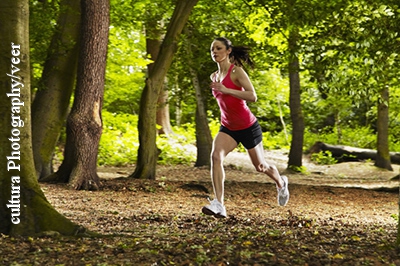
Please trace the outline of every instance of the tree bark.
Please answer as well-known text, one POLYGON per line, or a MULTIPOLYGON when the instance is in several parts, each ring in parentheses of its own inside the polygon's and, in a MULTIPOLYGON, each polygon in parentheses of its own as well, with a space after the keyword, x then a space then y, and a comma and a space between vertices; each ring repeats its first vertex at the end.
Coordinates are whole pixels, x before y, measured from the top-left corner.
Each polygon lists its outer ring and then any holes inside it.
POLYGON ((109 16, 109 0, 82 0, 82 26, 81 30, 82 34, 81 46, 79 55, 77 84, 73 106, 67 120, 67 138, 64 159, 58 171, 44 180, 47 181, 68 182, 73 189, 97 190, 100 184, 97 172, 97 162, 98 148, 102 130, 102 121, 101 112, 103 100, 106 61, 108 38, 109 16))
POLYGON ((145 179, 155 179, 157 161, 156 134, 157 134, 156 125, 157 100, 163 85, 166 74, 172 62, 173 56, 175 52, 179 36, 189 17, 191 11, 198 0, 180 0, 177 3, 159 52, 157 59, 154 63, 153 68, 146 80, 146 84, 142 93, 139 114, 138 128, 139 132, 139 143, 138 158, 135 172, 129 177, 145 179))
MULTIPOLYGON (((354 147, 339 145, 331 145, 321 142, 316 142, 309 151, 309 153, 318 153, 322 151, 329 151, 333 154, 331 155, 340 162, 358 161, 363 160, 376 160, 378 156, 376 150, 358 148, 354 147)), ((390 152, 388 154, 392 163, 400 164, 400 153, 390 152)))
POLYGON ((173 132, 170 121, 169 104, 169 96, 168 89, 166 89, 166 83, 165 81, 164 85, 161 90, 159 95, 157 105, 156 123, 159 127, 158 132, 159 135, 165 134, 163 135, 168 135, 173 133, 173 132))
POLYGON ((389 153, 389 140, 388 142, 389 136, 389 88, 385 86, 381 92, 381 98, 379 99, 378 108, 377 131, 377 154, 375 162, 375 166, 392 171, 393 171, 391 164, 391 157, 389 153))
POLYGON ((204 115, 203 111, 201 111, 201 107, 197 106, 196 111, 196 115, 195 119, 196 121, 196 138, 197 156, 196 160, 195 167, 207 166, 211 166, 210 156, 212 148, 212 138, 210 130, 207 119, 204 115))
MULTIPOLYGON (((173 133, 172 126, 171 128, 170 120, 168 100, 168 90, 165 89, 165 81, 163 86, 158 97, 157 106, 156 120, 156 124, 160 126, 158 129, 158 134, 165 134, 167 135, 173 133)), ((159 28, 158 18, 151 18, 146 21, 146 46, 147 54, 150 55, 151 60, 156 61, 160 50, 161 44, 162 32, 159 28)), ((147 65, 148 73, 152 71, 154 63, 147 65)))
POLYGON ((292 137, 289 155, 288 168, 295 170, 302 166, 303 145, 304 133, 304 120, 301 105, 301 95, 299 69, 299 60, 296 53, 297 53, 298 32, 297 29, 292 29, 289 34, 289 51, 290 55, 289 70, 290 92, 290 97, 289 102, 290 108, 290 112, 292 124, 292 137))
POLYGON ((195 89, 196 101, 197 104, 196 109, 196 114, 195 118, 196 126, 196 139, 197 153, 197 157, 195 165, 196 167, 205 166, 210 166, 210 156, 212 148, 212 137, 208 122, 208 120, 201 89, 197 73, 190 65, 189 69, 192 76, 192 82, 195 89))
POLYGON ((36 174, 39 179, 46 177, 53 173, 52 161, 55 147, 59 137, 61 129, 65 125, 71 97, 76 78, 78 54, 78 47, 80 16, 80 0, 63 0, 60 4, 61 11, 58 20, 56 32, 54 34, 48 50, 48 54, 41 79, 39 89, 36 93, 32 106, 32 128, 33 146, 36 174))
POLYGON ((0 98, 0 146, 0 158, 2 166, 0 170, 0 233, 12 235, 34 235, 44 231, 56 231, 65 235, 73 235, 84 231, 55 210, 47 200, 38 183, 35 172, 32 149, 31 120, 31 97, 29 59, 29 1, 25 0, 0 1, 0 36, 2 36, 2 45, 0 45, 0 53, 2 57, 0 64, 0 93, 4 96, 0 98))
POLYGON ((188 69, 191 75, 192 83, 195 90, 196 104, 196 113, 195 117, 196 129, 196 138, 197 156, 196 160, 195 167, 210 166, 211 164, 210 156, 212 148, 212 141, 213 141, 211 133, 209 126, 206 108, 202 90, 201 86, 199 81, 198 74, 193 65, 196 60, 192 55, 194 54, 192 48, 191 35, 191 31, 187 26, 185 29, 186 40, 185 43, 186 52, 188 55, 189 60, 188 69))

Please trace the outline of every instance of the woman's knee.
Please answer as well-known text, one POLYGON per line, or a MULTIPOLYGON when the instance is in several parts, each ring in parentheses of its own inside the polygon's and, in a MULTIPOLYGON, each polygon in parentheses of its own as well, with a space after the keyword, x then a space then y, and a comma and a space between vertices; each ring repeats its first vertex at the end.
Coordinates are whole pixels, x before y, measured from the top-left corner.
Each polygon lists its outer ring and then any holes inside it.
POLYGON ((211 160, 213 164, 215 164, 222 163, 224 159, 224 157, 221 152, 214 150, 211 153, 211 160))
POLYGON ((256 171, 269 174, 274 174, 272 173, 277 172, 277 169, 275 165, 270 165, 267 163, 261 163, 257 165, 253 164, 256 170, 256 171))
POLYGON ((253 165, 256 171, 259 172, 265 172, 266 167, 267 166, 262 163, 258 164, 258 165, 253 163, 253 165))

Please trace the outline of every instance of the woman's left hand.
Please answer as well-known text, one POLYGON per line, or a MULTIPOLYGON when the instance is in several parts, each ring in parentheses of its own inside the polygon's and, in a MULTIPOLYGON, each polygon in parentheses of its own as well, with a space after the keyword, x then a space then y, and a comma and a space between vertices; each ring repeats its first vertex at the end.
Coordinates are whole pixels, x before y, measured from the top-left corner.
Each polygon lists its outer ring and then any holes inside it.
POLYGON ((222 83, 218 82, 212 82, 210 85, 210 86, 213 90, 218 91, 222 93, 225 93, 223 92, 227 89, 226 88, 222 83))

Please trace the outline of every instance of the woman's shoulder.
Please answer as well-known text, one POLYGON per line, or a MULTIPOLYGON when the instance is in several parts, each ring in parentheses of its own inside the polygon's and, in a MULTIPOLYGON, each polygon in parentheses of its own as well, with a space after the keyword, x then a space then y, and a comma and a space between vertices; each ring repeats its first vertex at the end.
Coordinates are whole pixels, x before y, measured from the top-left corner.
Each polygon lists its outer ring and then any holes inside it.
POLYGON ((231 76, 235 77, 239 77, 245 75, 247 75, 245 71, 242 67, 235 65, 232 68, 231 72, 231 76))

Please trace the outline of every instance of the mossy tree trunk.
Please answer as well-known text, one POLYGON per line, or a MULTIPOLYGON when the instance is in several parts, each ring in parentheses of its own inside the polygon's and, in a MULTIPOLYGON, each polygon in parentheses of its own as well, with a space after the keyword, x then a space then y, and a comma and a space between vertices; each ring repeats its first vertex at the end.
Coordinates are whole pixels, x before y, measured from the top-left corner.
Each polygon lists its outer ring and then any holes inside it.
POLYGON ((177 3, 159 52, 158 56, 154 63, 153 67, 146 80, 145 87, 142 93, 139 114, 138 128, 139 132, 139 145, 137 165, 135 171, 129 176, 133 178, 150 179, 155 179, 156 173, 157 157, 156 136, 157 134, 156 123, 157 101, 164 82, 165 77, 170 66, 177 46, 178 38, 189 17, 191 10, 199 0, 180 0, 177 3))
POLYGON ((2 96, 0 100, 0 154, 1 165, 0 170, 0 233, 12 235, 34 235, 44 231, 56 231, 66 235, 73 235, 79 233, 81 228, 70 221, 55 210, 47 200, 38 183, 35 172, 32 149, 31 126, 31 110, 30 106, 31 100, 29 52, 29 0, 7 0, 0 2, 0 36, 2 36, 2 44, 0 48, 1 59, 0 64, 0 92, 2 96))
POLYGON ((32 130, 33 146, 36 174, 39 179, 46 177, 53 173, 52 162, 55 147, 59 138, 60 132, 65 123, 67 117, 71 96, 76 79, 77 64, 78 56, 78 47, 80 15, 80 0, 64 0, 59 4, 61 8, 56 30, 51 41, 48 51, 47 59, 45 63, 42 76, 39 85, 39 89, 36 93, 32 106, 32 130))
POLYGON ((67 120, 67 138, 64 159, 58 171, 44 180, 45 181, 68 182, 71 187, 75 189, 96 190, 99 188, 99 178, 97 172, 97 159, 99 143, 102 131, 102 121, 101 112, 103 101, 106 60, 109 28, 109 0, 82 0, 81 10, 82 14, 81 41, 78 65, 78 70, 77 83, 73 106, 67 120))

